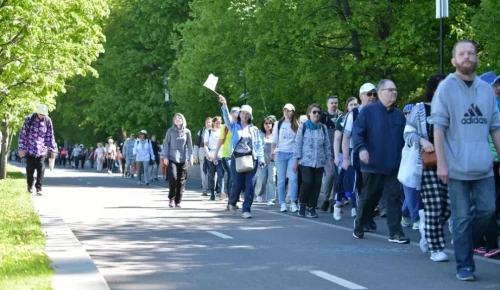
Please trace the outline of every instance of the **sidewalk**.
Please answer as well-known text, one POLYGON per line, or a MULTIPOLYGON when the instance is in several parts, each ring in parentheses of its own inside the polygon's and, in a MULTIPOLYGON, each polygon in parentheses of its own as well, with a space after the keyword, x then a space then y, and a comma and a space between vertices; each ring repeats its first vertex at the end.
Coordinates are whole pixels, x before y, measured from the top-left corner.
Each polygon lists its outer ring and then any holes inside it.
MULTIPOLYGON (((59 216, 54 209, 54 201, 46 196, 40 197, 32 194, 31 196, 35 209, 39 215, 41 223, 46 239, 46 251, 48 256, 51 261, 51 266, 54 270, 54 275, 52 281, 52 288, 55 290, 86 290, 90 289, 95 290, 109 290, 109 287, 93 261, 81 244, 70 229, 59 216)), ((21 163, 9 163, 18 168, 21 172, 25 174, 25 169, 21 163)))

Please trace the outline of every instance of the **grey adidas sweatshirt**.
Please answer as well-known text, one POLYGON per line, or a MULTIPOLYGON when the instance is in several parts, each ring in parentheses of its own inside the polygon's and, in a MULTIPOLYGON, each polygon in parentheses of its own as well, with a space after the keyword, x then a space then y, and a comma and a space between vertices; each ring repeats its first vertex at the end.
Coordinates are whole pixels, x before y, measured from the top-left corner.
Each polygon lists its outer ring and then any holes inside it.
POLYGON ((485 178, 494 175, 492 170, 494 158, 491 152, 488 142, 488 135, 500 130, 500 120, 495 95, 491 86, 476 76, 470 87, 455 74, 450 74, 439 86, 433 98, 431 110, 431 117, 435 130, 440 128, 445 134, 444 151, 449 170, 449 177, 458 180, 476 180, 485 178))
POLYGON ((176 163, 183 163, 187 161, 192 161, 193 147, 192 142, 192 138, 190 130, 186 128, 180 129, 174 126, 168 129, 166 135, 163 145, 163 152, 164 156, 168 156, 168 159, 176 163))

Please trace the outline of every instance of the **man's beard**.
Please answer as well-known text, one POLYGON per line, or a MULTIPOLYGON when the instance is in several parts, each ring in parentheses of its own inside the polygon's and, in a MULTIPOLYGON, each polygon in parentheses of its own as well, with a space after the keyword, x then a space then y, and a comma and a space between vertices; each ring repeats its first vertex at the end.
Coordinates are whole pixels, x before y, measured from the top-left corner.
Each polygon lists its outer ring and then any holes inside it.
POLYGON ((463 66, 460 64, 456 63, 455 68, 456 66, 457 71, 465 75, 469 75, 475 72, 477 66, 477 62, 469 62, 472 64, 468 67, 463 66))

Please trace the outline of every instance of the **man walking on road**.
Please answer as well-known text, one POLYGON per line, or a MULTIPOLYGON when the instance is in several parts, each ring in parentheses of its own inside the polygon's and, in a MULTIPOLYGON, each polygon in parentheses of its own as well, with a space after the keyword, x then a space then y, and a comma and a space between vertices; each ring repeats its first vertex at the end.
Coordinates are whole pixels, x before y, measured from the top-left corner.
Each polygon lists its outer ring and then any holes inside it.
MULTIPOLYGON (((338 110, 339 100, 337 95, 333 95, 327 98, 327 110, 324 111, 321 116, 320 121, 322 123, 327 127, 329 137, 332 150, 332 156, 334 155, 333 148, 333 141, 335 133, 335 125, 338 118, 342 116, 342 111, 338 110)), ((334 165, 332 170, 327 166, 325 166, 325 171, 322 182, 321 191, 320 195, 324 195, 324 200, 323 204, 321 208, 322 211, 327 211, 330 206, 330 199, 332 192, 333 186, 337 177, 338 173, 338 168, 334 165)))
POLYGON ((54 158, 57 151, 54 135, 52 122, 48 115, 48 109, 46 105, 40 104, 35 113, 27 117, 25 120, 21 130, 18 142, 18 147, 20 158, 26 157, 26 165, 27 183, 28 192, 32 193, 35 184, 36 194, 40 196, 42 195, 42 188, 45 166, 45 160, 48 153, 51 153, 50 158, 54 158), (36 169, 37 172, 36 183, 34 184, 34 173, 36 169))
POLYGON ((125 169, 125 176, 129 176, 134 179, 134 166, 135 160, 133 152, 133 149, 135 145, 135 134, 131 133, 129 138, 125 141, 123 148, 123 152, 122 153, 125 159, 126 168, 125 169))
POLYGON ((377 86, 379 102, 365 107, 360 113, 354 124, 352 138, 353 138, 354 152, 359 152, 363 182, 353 234, 354 238, 364 238, 363 226, 372 220, 374 204, 378 202, 377 194, 379 190, 380 183, 383 182, 384 190, 387 201, 387 225, 389 229, 389 242, 403 244, 407 244, 411 241, 405 237, 401 224, 402 204, 400 193, 400 185, 397 176, 401 160, 401 154, 404 143, 404 130, 406 119, 403 113, 395 107, 397 99, 397 88, 392 80, 381 80, 377 86))
POLYGON ((492 167, 494 159, 489 147, 488 138, 490 134, 497 152, 500 152, 500 122, 497 104, 494 91, 490 84, 484 82, 474 73, 478 62, 476 46, 470 40, 463 40, 454 45, 452 52, 452 65, 456 68, 456 72, 450 75, 440 84, 432 101, 431 117, 434 124, 434 132, 435 148, 437 159, 437 175, 444 183, 448 184, 453 224, 452 229, 458 279, 464 281, 475 281, 475 264, 473 258, 473 244, 484 237, 490 221, 495 212, 495 186, 492 167), (475 209, 471 213, 471 206, 475 204, 475 209))

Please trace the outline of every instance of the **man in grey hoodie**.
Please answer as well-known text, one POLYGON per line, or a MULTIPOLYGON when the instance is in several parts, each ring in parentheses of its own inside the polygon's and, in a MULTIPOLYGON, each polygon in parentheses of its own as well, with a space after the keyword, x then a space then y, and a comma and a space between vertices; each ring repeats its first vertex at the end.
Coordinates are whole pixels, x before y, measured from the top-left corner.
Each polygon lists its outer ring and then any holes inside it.
POLYGON ((449 188, 453 226, 452 230, 457 270, 457 279, 465 281, 474 281, 475 264, 473 258, 473 248, 474 242, 484 237, 489 222, 495 211, 495 187, 493 175, 493 156, 488 145, 488 135, 491 134, 496 151, 500 151, 500 121, 495 94, 491 86, 480 80, 474 72, 478 62, 476 46, 469 40, 463 40, 454 45, 451 63, 456 68, 456 72, 448 76, 439 86, 432 101, 431 118, 434 125, 434 136, 437 161, 437 175, 449 188), (476 205, 475 212, 471 213, 471 205, 476 205))

